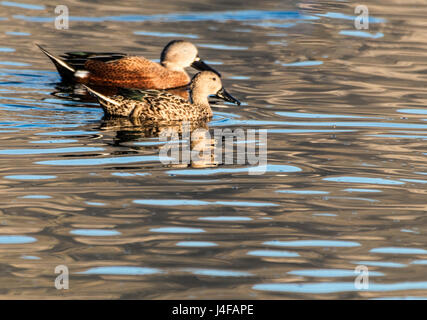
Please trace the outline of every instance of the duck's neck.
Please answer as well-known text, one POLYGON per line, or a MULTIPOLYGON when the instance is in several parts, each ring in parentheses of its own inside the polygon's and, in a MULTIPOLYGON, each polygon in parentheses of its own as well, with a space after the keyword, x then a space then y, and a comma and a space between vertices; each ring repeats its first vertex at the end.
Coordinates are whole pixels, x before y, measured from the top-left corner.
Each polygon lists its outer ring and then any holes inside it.
POLYGON ((197 89, 198 88, 193 88, 190 93, 191 102, 195 105, 206 107, 209 107, 208 95, 202 91, 197 89))
POLYGON ((161 64, 162 66, 171 71, 181 72, 185 73, 185 71, 183 67, 167 61, 162 61, 161 64))
POLYGON ((209 114, 212 114, 208 99, 208 94, 197 88, 192 88, 190 95, 191 103, 209 114))

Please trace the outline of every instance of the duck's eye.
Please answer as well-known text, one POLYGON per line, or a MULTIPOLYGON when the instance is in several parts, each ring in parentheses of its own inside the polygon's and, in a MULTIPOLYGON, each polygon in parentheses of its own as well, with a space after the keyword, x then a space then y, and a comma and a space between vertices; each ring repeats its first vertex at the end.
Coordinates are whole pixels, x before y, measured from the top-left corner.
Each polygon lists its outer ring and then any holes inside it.
POLYGON ((216 81, 218 79, 216 78, 212 78, 213 81, 216 81))

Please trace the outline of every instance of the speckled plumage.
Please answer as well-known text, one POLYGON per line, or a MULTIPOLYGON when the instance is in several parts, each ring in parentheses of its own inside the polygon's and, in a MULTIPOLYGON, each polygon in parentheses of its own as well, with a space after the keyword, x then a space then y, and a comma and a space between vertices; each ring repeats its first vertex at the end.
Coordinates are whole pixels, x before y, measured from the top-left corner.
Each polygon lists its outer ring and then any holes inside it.
POLYGON ((185 120, 192 121, 209 118, 213 115, 210 107, 195 105, 176 95, 171 94, 165 91, 156 90, 152 89, 148 90, 140 90, 135 89, 131 90, 122 90, 121 94, 116 95, 109 97, 114 103, 96 94, 99 102, 107 116, 118 116, 136 118, 143 120, 147 120, 158 121, 162 120, 171 121, 178 121, 185 120))
POLYGON ((98 92, 86 86, 87 90, 97 98, 104 111, 107 116, 118 116, 136 118, 146 121, 194 121, 204 119, 208 119, 212 117, 212 112, 208 100, 208 96, 212 94, 225 93, 228 101, 239 102, 226 93, 222 85, 219 76, 215 73, 209 71, 205 71, 196 75, 191 82, 191 102, 165 91, 155 90, 123 89, 119 94, 109 97, 105 96, 98 92))

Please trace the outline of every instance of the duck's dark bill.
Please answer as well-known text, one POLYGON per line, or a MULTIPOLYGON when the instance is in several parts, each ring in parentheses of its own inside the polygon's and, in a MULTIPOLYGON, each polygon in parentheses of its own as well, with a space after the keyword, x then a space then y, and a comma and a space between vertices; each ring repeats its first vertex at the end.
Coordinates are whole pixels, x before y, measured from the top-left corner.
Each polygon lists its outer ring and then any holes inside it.
POLYGON ((208 65, 199 58, 196 58, 199 60, 195 60, 192 64, 191 66, 196 69, 200 71, 211 71, 215 73, 220 77, 221 77, 221 74, 217 71, 208 65))
POLYGON ((238 105, 242 104, 241 103, 227 92, 224 88, 221 88, 217 93, 216 95, 217 97, 226 101, 234 103, 238 105))

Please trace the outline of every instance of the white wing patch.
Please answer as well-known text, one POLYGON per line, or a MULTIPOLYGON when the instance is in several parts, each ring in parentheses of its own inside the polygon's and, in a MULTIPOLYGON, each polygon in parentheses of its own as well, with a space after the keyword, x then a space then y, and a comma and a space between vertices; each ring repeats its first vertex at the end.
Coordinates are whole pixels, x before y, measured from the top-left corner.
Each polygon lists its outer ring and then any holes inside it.
POLYGON ((78 78, 87 78, 89 76, 90 72, 86 70, 77 70, 74 74, 75 77, 78 78))

